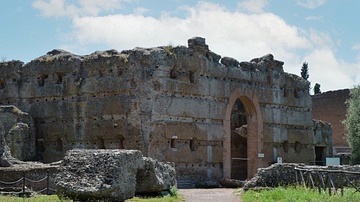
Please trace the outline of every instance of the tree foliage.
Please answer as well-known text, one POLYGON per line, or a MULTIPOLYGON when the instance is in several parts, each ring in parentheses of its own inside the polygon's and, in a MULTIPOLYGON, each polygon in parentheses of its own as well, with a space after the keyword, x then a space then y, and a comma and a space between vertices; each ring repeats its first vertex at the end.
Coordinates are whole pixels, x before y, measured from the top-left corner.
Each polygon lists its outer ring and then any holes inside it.
POLYGON ((347 140, 351 149, 352 149, 350 159, 351 164, 360 164, 360 86, 358 85, 356 86, 350 90, 350 98, 346 101, 347 109, 346 119, 343 122, 347 131, 347 140))
POLYGON ((320 86, 319 82, 318 84, 317 82, 314 87, 314 94, 318 94, 321 93, 320 86))
POLYGON ((309 77, 309 74, 308 63, 306 62, 304 62, 301 69, 301 77, 305 79, 306 81, 309 77))

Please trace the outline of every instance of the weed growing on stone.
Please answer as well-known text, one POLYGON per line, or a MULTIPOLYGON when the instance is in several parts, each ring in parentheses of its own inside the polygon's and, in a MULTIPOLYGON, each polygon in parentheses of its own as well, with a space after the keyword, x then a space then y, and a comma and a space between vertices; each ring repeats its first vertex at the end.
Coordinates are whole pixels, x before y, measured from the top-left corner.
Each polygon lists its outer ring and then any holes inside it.
POLYGON ((172 186, 169 191, 169 194, 165 196, 149 197, 143 198, 135 197, 131 199, 125 201, 128 202, 175 202, 184 201, 184 200, 179 193, 176 187, 174 186, 172 186))
POLYGON ((176 55, 173 50, 173 46, 172 45, 168 45, 168 46, 163 47, 165 52, 168 56, 171 56, 175 58, 176 60, 176 55))
POLYGON ((170 195, 170 196, 174 197, 178 197, 179 195, 177 188, 174 186, 172 186, 169 191, 170 195))
POLYGON ((125 63, 129 62, 128 61, 127 57, 129 56, 126 54, 121 53, 119 56, 121 60, 125 63))

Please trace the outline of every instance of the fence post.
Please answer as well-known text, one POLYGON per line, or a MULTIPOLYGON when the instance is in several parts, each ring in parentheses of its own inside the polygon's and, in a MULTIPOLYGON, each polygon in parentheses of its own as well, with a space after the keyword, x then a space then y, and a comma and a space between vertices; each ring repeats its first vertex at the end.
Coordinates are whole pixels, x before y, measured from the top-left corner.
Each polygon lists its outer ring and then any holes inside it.
POLYGON ((331 181, 330 176, 328 171, 327 173, 327 183, 329 191, 329 195, 331 196, 332 195, 331 191, 332 187, 331 186, 331 181))
POLYGON ((340 183, 341 194, 343 197, 344 193, 344 179, 343 181, 344 177, 344 173, 342 172, 340 175, 339 179, 340 183))
POLYGON ((49 181, 50 178, 49 173, 49 169, 47 169, 47 192, 46 192, 48 196, 49 194, 49 185, 50 187, 49 183, 50 179, 49 181))
POLYGON ((24 170, 23 175, 23 188, 22 186, 23 192, 23 196, 25 196, 25 189, 26 179, 26 175, 24 170))

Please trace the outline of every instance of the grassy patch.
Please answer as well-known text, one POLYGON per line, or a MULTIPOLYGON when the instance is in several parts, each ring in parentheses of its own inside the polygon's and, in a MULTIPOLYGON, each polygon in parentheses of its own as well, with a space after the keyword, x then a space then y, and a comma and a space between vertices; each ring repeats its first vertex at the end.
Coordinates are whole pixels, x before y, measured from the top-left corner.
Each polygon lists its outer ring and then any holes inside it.
POLYGON ((181 196, 178 191, 176 187, 174 186, 170 188, 169 193, 168 195, 164 196, 155 197, 147 198, 143 198, 135 197, 131 199, 125 201, 130 202, 176 202, 185 201, 181 196))
POLYGON ((144 198, 134 197, 134 198, 126 200, 126 202, 176 202, 185 201, 184 199, 179 196, 173 197, 175 196, 165 196, 163 197, 146 198, 144 198))
POLYGON ((298 188, 294 187, 283 188, 285 187, 281 187, 273 189, 256 192, 251 190, 241 194, 241 199, 245 202, 296 202, 296 201, 300 202, 304 201, 311 202, 344 202, 359 201, 360 193, 356 193, 354 189, 346 189, 344 195, 345 196, 337 195, 333 195, 331 196, 327 193, 320 193, 317 191, 314 192, 312 189, 308 189, 301 187, 298 188))
POLYGON ((0 201, 13 202, 51 202, 72 202, 72 200, 69 200, 59 199, 57 195, 38 195, 34 197, 26 198, 11 196, 1 196, 0 194, 0 201))
MULTIPOLYGON (((12 196, 4 196, 0 195, 0 201, 13 202, 73 202, 73 200, 64 199, 60 199, 57 195, 38 195, 34 197, 29 198, 25 198, 12 196)), ((135 197, 131 199, 126 200, 126 202, 177 202, 184 201, 182 197, 178 194, 175 196, 153 197, 151 198, 143 198, 135 197)))

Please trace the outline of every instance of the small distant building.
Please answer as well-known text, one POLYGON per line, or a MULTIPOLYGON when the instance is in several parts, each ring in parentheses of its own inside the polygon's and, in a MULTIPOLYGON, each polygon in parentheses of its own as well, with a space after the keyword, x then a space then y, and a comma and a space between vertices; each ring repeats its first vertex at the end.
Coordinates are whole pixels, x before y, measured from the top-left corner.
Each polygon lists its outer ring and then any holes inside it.
POLYGON ((349 98, 350 90, 348 89, 341 89, 343 90, 330 91, 318 94, 312 96, 312 112, 313 118, 325 121, 331 123, 333 132, 332 136, 333 150, 333 154, 336 156, 348 156, 350 153, 350 148, 347 142, 346 137, 346 131, 345 126, 341 123, 346 117, 346 106, 345 101, 349 98))

